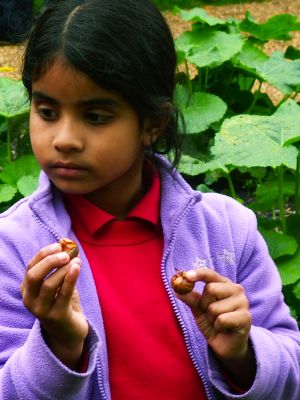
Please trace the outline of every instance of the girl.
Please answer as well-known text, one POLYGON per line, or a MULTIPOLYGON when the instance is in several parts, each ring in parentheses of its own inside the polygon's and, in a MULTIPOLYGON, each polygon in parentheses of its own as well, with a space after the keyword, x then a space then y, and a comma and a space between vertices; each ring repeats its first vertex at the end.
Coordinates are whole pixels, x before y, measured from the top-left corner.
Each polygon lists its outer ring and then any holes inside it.
POLYGON ((149 0, 62 0, 47 9, 37 22, 29 40, 24 60, 23 79, 31 100, 30 134, 33 151, 43 170, 38 190, 0 216, 1 311, 0 316, 0 400, 17 399, 112 400, 252 399, 299 400, 300 335, 283 299, 278 273, 257 230, 254 214, 225 195, 195 193, 161 154, 172 154, 174 166, 179 161, 180 145, 176 112, 172 105, 176 60, 173 41, 165 21, 149 0), (179 270, 187 270, 187 280, 196 283, 193 292, 176 296, 170 285, 171 277, 179 270), (71 260, 58 242, 63 236, 75 240, 80 248, 79 256, 71 260))

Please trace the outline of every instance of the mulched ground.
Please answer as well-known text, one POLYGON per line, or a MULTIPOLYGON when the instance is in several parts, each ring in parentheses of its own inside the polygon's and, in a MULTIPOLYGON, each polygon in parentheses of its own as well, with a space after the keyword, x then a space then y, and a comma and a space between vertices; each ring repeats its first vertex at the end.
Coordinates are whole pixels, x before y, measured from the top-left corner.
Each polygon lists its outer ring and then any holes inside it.
MULTIPOLYGON (((257 21, 262 22, 274 15, 284 13, 288 13, 296 15, 300 20, 300 0, 272 0, 270 1, 245 3, 241 4, 235 4, 223 6, 208 5, 204 7, 208 14, 224 19, 231 17, 242 20, 247 9, 257 21)), ((24 49, 22 44, 17 46, 0 46, 0 77, 4 76, 16 79, 20 79, 20 67, 22 63, 22 57, 24 49)), ((190 25, 186 21, 182 21, 179 17, 173 15, 169 12, 165 12, 164 14, 168 22, 175 38, 185 30, 189 29, 190 25)), ((267 45, 265 49, 268 53, 278 50, 284 50, 288 45, 292 45, 300 49, 300 32, 294 32, 292 41, 286 42, 281 42, 271 41, 267 45)), ((271 92, 274 102, 280 97, 277 91, 265 85, 263 90, 271 92)))

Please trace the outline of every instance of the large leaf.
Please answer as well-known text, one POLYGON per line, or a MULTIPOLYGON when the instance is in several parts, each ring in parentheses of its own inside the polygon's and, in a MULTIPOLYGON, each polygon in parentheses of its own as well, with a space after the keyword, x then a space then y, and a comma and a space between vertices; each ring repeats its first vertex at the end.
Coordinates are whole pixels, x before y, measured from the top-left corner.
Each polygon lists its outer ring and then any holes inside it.
POLYGON ((17 187, 19 191, 24 197, 29 195, 37 188, 38 184, 38 177, 36 176, 28 175, 24 175, 19 179, 17 183, 17 187))
POLYGON ((296 282, 300 279, 300 252, 299 249, 293 257, 283 261, 278 262, 277 265, 282 281, 283 285, 287 285, 292 284, 296 282))
POLYGON ((12 162, 5 166, 4 170, 0 174, 0 178, 3 182, 8 184, 14 187, 17 187, 17 183, 22 177, 27 175, 29 176, 33 176, 37 177, 40 171, 40 168, 34 156, 30 155, 26 155, 21 157, 15 161, 12 162))
POLYGON ((270 19, 263 23, 256 23, 249 12, 246 12, 246 16, 244 20, 239 24, 240 29, 245 32, 249 33, 257 38, 262 41, 267 41, 271 39, 282 40, 288 40, 292 38, 290 32, 300 30, 300 22, 295 15, 290 14, 286 14, 274 15, 270 19))
POLYGON ((176 89, 175 98, 175 102, 176 104, 183 114, 185 119, 187 133, 199 133, 204 131, 209 128, 212 124, 221 120, 225 113, 227 108, 226 103, 219 97, 208 93, 198 92, 193 93, 190 99, 188 90, 184 86, 178 85, 176 89))
POLYGON ((267 82, 275 87, 285 94, 290 94, 298 90, 298 86, 300 83, 300 59, 294 60, 287 60, 282 52, 276 51, 269 57, 249 41, 247 41, 243 47, 242 51, 234 58, 235 65, 242 69, 255 75, 259 80, 267 82))
POLYGON ((298 247, 297 241, 293 237, 278 232, 267 230, 261 228, 259 229, 265 240, 268 246, 269 252, 272 258, 275 260, 282 256, 287 255, 294 255, 298 247))
POLYGON ((273 115, 272 119, 276 122, 280 123, 281 127, 281 144, 285 146, 296 142, 300 140, 300 107, 294 100, 288 100, 282 104, 273 115))
POLYGON ((238 167, 276 167, 284 165, 292 169, 296 168, 297 148, 291 145, 286 145, 287 141, 292 141, 291 137, 296 138, 300 135, 300 126, 295 126, 294 122, 300 118, 300 107, 289 106, 285 104, 275 113, 271 116, 243 115, 238 115, 224 121, 220 130, 215 137, 215 142, 211 150, 212 155, 222 164, 227 166, 232 165, 238 167), (287 106, 290 110, 291 114, 287 119, 286 114, 287 106))
POLYGON ((192 176, 196 176, 202 173, 219 170, 225 173, 226 174, 228 173, 228 169, 218 162, 218 160, 203 160, 194 158, 188 155, 183 154, 181 158, 179 166, 179 171, 182 173, 192 176))
POLYGON ((29 111, 30 106, 28 96, 24 87, 21 81, 18 81, 7 78, 0 78, 0 114, 6 118, 12 118, 16 116, 25 115, 30 112, 29 111))
POLYGON ((17 192, 16 188, 13 187, 7 184, 0 184, 0 203, 5 202, 11 201, 17 192))
POLYGON ((203 8, 195 7, 189 10, 183 10, 177 7, 173 10, 177 13, 179 13, 179 16, 183 19, 187 21, 196 22, 200 22, 206 24, 210 26, 221 25, 223 25, 227 23, 226 21, 207 14, 205 10, 203 8))
POLYGON ((187 61, 195 65, 200 68, 203 67, 216 67, 231 59, 233 56, 241 51, 244 41, 241 35, 233 33, 233 34, 211 29, 202 29, 200 28, 192 31, 184 32, 176 41, 176 48, 177 50, 185 53, 187 61))

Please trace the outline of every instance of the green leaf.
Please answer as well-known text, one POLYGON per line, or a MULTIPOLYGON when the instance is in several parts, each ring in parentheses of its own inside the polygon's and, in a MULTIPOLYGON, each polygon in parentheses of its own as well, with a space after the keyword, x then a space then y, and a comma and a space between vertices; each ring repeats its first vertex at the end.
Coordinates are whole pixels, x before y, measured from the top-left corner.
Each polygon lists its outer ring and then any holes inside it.
POLYGON ((298 86, 300 83, 300 60, 288 60, 284 58, 284 54, 282 52, 276 51, 269 57, 249 41, 247 41, 243 47, 242 51, 234 58, 234 62, 237 67, 255 75, 259 80, 267 82, 275 87, 285 94, 290 94, 296 91, 298 86))
POLYGON ((293 257, 283 261, 278 262, 277 265, 282 280, 283 286, 287 285, 292 284, 296 282, 300 279, 300 252, 299 249, 293 257))
POLYGON ((286 60, 283 53, 276 51, 271 56, 264 65, 259 68, 258 71, 265 81, 269 83, 274 86, 285 94, 290 94, 297 90, 297 87, 300 83, 300 60, 286 60))
POLYGON ((288 234, 292 236, 300 243, 300 228, 299 230, 300 222, 300 215, 298 214, 290 214, 292 215, 288 215, 286 219, 287 224, 287 228, 288 234))
POLYGON ((180 161, 179 167, 179 171, 182 173, 192 176, 196 176, 202 173, 204 173, 208 171, 213 171, 220 170, 226 174, 228 173, 228 169, 221 164, 220 164, 218 160, 214 160, 210 161, 197 159, 184 154, 183 154, 180 161))
POLYGON ((200 68, 203 67, 209 67, 213 68, 218 66, 231 59, 233 56, 241 51, 244 41, 240 34, 230 34, 220 31, 208 29, 199 29, 191 31, 185 32, 176 40, 176 49, 185 53, 187 61, 195 65, 200 68))
POLYGON ((0 174, 0 178, 3 182, 15 187, 17 186, 17 183, 23 176, 30 175, 37 177, 40 171, 40 168, 34 156, 30 155, 25 155, 14 161, 5 166, 0 174))
POLYGON ((300 140, 300 107, 294 100, 288 100, 282 104, 273 115, 272 119, 276 123, 280 123, 281 127, 281 144, 284 146, 294 143, 300 140))
POLYGON ((38 184, 38 177, 36 176, 28 175, 24 175, 19 179, 17 183, 17 187, 19 191, 24 197, 29 195, 37 188, 38 184))
POLYGON ((227 107, 226 103, 220 98, 212 94, 201 92, 194 92, 189 101, 189 92, 184 86, 178 85, 176 89, 175 98, 175 103, 184 115, 187 133, 199 133, 206 130, 214 123, 222 119, 226 111, 227 107))
POLYGON ((298 247, 297 241, 292 236, 286 235, 278 232, 262 229, 264 228, 259 228, 259 230, 263 236, 268 246, 269 252, 272 258, 275 260, 282 256, 287 255, 294 255, 298 247))
MULTIPOLYGON (((279 192, 278 181, 276 177, 272 177, 272 178, 263 183, 257 185, 256 192, 255 191, 256 200, 254 204, 252 209, 263 211, 269 211, 273 209, 274 205, 278 205, 279 196, 279 192)), ((283 191, 283 195, 285 199, 294 195, 295 193, 295 181, 293 177, 289 176, 285 176, 284 180, 283 191)))
POLYGON ((288 46, 284 54, 286 58, 293 60, 298 59, 300 58, 300 50, 292 46, 288 46))
POLYGON ((214 192, 210 187, 205 184, 201 184, 197 186, 197 190, 203 193, 214 193, 214 192))
POLYGON ((189 10, 184 10, 178 9, 179 13, 179 16, 186 21, 197 22, 201 22, 210 26, 221 25, 225 25, 226 21, 215 17, 213 16, 209 16, 205 10, 201 8, 197 7, 195 7, 189 10))
POLYGON ((11 186, 7 184, 0 184, 0 203, 5 202, 11 201, 17 192, 16 188, 11 186))
POLYGON ((300 281, 294 286, 293 291, 293 292, 295 296, 299 301, 300 299, 300 281))
POLYGON ((28 96, 26 91, 21 81, 17 81, 12 79, 6 78, 0 78, 0 114, 6 118, 12 118, 16 116, 24 115, 29 113, 30 106, 28 96))
POLYGON ((291 14, 281 14, 272 16, 270 19, 263 23, 256 23, 249 12, 247 12, 246 17, 239 25, 240 29, 245 32, 249 33, 257 38, 262 41, 267 41, 272 39, 281 40, 288 40, 292 38, 290 32, 300 30, 300 21, 298 21, 296 16, 291 14))
POLYGON ((272 116, 238 115, 224 121, 219 132, 216 133, 214 144, 211 149, 212 156, 222 164, 227 166, 244 167, 270 167, 275 168, 282 165, 292 169, 296 169, 297 149, 293 146, 284 146, 283 133, 282 127, 288 128, 281 116, 272 115, 272 116))

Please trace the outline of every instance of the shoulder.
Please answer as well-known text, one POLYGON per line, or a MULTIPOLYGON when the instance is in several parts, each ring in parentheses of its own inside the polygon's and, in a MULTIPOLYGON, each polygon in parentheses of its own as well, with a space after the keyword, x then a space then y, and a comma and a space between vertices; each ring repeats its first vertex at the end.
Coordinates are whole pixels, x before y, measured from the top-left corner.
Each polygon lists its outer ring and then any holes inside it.
POLYGON ((192 217, 195 221, 198 220, 198 229, 202 231, 205 230, 209 242, 214 244, 214 248, 217 248, 220 253, 225 249, 235 253, 235 258, 238 264, 243 260, 248 259, 251 255, 257 243, 258 238, 257 221, 255 214, 248 208, 232 198, 221 194, 213 193, 202 193, 200 201, 196 205, 192 217))
POLYGON ((236 225, 240 228, 248 228, 256 229, 257 225, 256 221, 256 217, 252 210, 243 205, 236 200, 228 196, 216 193, 201 193, 201 200, 198 205, 206 214, 208 216, 223 224, 228 223, 233 229, 236 225))

